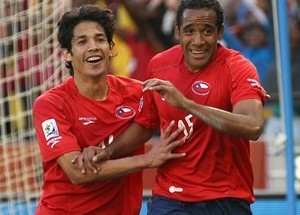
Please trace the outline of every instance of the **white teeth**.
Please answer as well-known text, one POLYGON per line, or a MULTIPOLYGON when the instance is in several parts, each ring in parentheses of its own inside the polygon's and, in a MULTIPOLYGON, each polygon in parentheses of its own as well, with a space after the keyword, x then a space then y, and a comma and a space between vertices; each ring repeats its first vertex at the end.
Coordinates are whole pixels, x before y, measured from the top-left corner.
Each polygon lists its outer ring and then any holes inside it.
POLYGON ((92 61, 101 60, 101 58, 99 57, 94 56, 96 57, 91 57, 87 58, 87 61, 92 61))
POLYGON ((205 52, 203 51, 194 51, 196 50, 192 51, 192 53, 197 54, 201 54, 205 52))

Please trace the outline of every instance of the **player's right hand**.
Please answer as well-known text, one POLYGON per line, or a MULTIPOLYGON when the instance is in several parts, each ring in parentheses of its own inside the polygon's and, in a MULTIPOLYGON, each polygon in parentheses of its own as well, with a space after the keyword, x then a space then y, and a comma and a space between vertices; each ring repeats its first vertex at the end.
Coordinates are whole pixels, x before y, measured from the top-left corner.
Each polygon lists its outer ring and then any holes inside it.
MULTIPOLYGON (((81 171, 83 174, 88 170, 95 173, 95 174, 99 171, 101 170, 101 165, 98 161, 98 163, 96 163, 93 161, 93 157, 98 154, 106 154, 105 152, 103 153, 101 152, 105 150, 97 146, 90 146, 83 149, 82 153, 74 157, 75 158, 71 161, 74 165, 76 163, 81 170, 81 171)), ((109 157, 106 157, 106 161, 108 158, 109 157)), ((104 161, 104 158, 103 159, 104 161)))

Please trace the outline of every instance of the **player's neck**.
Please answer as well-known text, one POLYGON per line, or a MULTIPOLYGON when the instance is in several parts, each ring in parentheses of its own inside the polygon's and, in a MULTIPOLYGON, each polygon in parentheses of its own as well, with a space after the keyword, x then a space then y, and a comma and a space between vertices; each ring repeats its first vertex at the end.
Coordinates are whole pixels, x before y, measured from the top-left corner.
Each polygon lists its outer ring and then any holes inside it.
POLYGON ((90 99, 96 100, 98 101, 102 101, 106 99, 108 95, 108 86, 106 80, 107 79, 95 80, 86 80, 78 79, 74 78, 74 81, 79 93, 84 96, 90 99))

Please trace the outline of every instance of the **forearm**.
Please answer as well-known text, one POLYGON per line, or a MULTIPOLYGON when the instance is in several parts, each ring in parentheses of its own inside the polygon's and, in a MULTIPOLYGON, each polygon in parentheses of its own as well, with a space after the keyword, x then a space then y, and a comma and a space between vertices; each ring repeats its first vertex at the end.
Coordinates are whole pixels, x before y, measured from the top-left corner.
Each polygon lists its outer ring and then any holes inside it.
POLYGON ((116 158, 127 154, 135 150, 141 146, 152 137, 153 131, 145 128, 137 123, 133 123, 129 128, 111 143, 106 149, 108 153, 110 158, 116 158))
POLYGON ((251 116, 239 113, 234 113, 211 107, 195 103, 194 101, 190 100, 185 100, 182 107, 186 112, 190 113, 204 123, 211 126, 221 132, 229 134, 237 137, 244 138, 252 140, 256 140, 260 135, 262 131, 263 125, 263 121, 251 116))
POLYGON ((146 155, 139 155, 131 157, 128 157, 120 159, 103 161, 101 164, 101 170, 94 172, 88 169, 84 172, 82 170, 78 165, 72 164, 71 159, 77 155, 81 152, 70 152, 59 157, 57 160, 58 163, 61 167, 72 183, 78 185, 83 184, 87 184, 111 179, 126 175, 130 173, 138 171, 149 166, 150 160, 146 160, 146 155))
MULTIPOLYGON (((165 162, 170 159, 174 159, 183 157, 186 153, 172 153, 173 149, 182 144, 185 140, 185 138, 177 139, 179 135, 183 132, 183 128, 179 128, 174 132, 172 134, 172 130, 175 124, 175 121, 172 121, 169 125, 161 134, 161 140, 152 146, 148 152, 144 154, 113 160, 105 160, 100 163, 100 168, 89 168, 87 169, 81 168, 82 164, 85 159, 80 159, 81 152, 77 151, 67 153, 57 158, 57 161, 67 175, 74 184, 85 184, 99 181, 103 181, 122 176, 138 171, 145 168, 154 168, 159 166, 165 162), (78 159, 74 159, 76 156, 78 159)), ((88 160, 91 158, 87 158, 88 160)))
POLYGON ((96 173, 94 173, 90 171, 86 171, 86 173, 81 175, 80 171, 77 171, 77 176, 75 184, 86 184, 104 181, 109 180, 130 174, 138 171, 148 167, 147 163, 144 156, 142 155, 137 155, 137 156, 122 158, 123 159, 111 160, 105 161, 101 163, 101 170, 96 173))

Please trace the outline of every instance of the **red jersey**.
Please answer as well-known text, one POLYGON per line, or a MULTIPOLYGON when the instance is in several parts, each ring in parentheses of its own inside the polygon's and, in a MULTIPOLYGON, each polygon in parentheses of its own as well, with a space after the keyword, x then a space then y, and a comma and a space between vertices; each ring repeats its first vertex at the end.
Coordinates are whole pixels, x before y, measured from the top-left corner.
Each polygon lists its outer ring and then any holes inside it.
MULTIPOLYGON (((79 93, 74 83, 73 77, 68 78, 65 82, 58 86, 47 91, 36 100, 33 107, 34 119, 38 142, 41 152, 43 160, 44 179, 42 196, 37 210, 37 214, 48 215, 87 214, 124 215, 139 214, 142 201, 142 172, 135 173, 130 175, 107 181, 94 183, 86 185, 73 185, 55 159, 66 153, 74 151, 80 151, 84 148, 90 146, 100 146, 104 147, 108 144, 128 127, 132 122, 136 122, 148 128, 152 128, 151 121, 148 117, 151 115, 145 112, 150 109, 142 107, 147 102, 143 98, 141 83, 136 80, 107 75, 107 82, 109 86, 108 98, 104 101, 97 101, 86 98, 79 93)), ((132 154, 139 154, 143 153, 143 147, 132 154)))
MULTIPOLYGON (((175 152, 187 152, 186 157, 179 159, 169 161, 158 168, 155 182, 153 190, 153 194, 187 202, 204 201, 227 197, 233 197, 243 199, 250 203, 254 201, 253 186, 253 176, 252 167, 250 161, 250 149, 248 140, 234 137, 224 133, 222 133, 202 122, 191 114, 170 105, 156 92, 153 92, 154 98, 157 108, 157 114, 160 120, 160 127, 165 128, 173 119, 180 126, 185 126, 184 134, 190 138, 182 145, 176 148, 175 152)), ((247 99, 258 99, 265 103, 266 96, 259 83, 258 75, 254 66, 238 52, 227 48, 219 44, 217 54, 209 65, 200 72, 194 72, 189 71, 184 62, 184 56, 181 47, 178 45, 159 54, 154 57, 149 64, 147 72, 149 78, 157 78, 170 81, 188 98, 200 104, 217 108, 227 111, 232 112, 233 107, 237 102, 247 99)))

